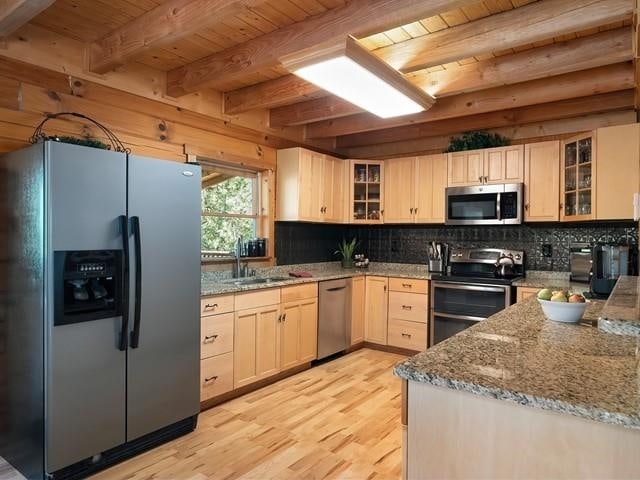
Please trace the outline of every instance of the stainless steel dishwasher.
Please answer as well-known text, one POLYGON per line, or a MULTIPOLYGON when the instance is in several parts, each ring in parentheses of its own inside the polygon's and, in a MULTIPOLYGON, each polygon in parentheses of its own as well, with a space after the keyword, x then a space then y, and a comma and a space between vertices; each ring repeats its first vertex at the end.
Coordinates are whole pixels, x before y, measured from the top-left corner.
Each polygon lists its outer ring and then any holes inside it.
POLYGON ((318 329, 318 360, 345 350, 350 345, 351 288, 351 278, 319 282, 319 306, 318 329))

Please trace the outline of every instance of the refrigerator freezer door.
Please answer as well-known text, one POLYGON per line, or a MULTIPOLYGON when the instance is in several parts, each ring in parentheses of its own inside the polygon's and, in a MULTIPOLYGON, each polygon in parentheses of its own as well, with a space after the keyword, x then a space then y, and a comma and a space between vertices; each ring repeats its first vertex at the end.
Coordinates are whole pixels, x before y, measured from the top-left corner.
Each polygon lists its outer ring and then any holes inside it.
POLYGON ((128 357, 127 437, 128 441, 199 413, 199 330, 201 214, 200 199, 200 167, 134 156, 129 156, 129 216, 132 220, 130 298, 130 325, 132 334, 128 357), (136 245, 136 223, 139 223, 139 245, 136 245), (136 302, 136 287, 139 287, 139 298, 136 302), (140 315, 136 318, 136 303, 140 315))
POLYGON ((53 327, 53 313, 56 300, 53 272, 54 251, 73 250, 122 250, 123 241, 118 220, 126 211, 126 155, 97 149, 50 142, 46 145, 46 159, 48 228, 47 273, 47 298, 52 299, 46 306, 47 352, 46 410, 46 463, 48 472, 53 472, 121 444, 125 442, 125 396, 126 352, 118 350, 121 327, 121 316, 53 327))

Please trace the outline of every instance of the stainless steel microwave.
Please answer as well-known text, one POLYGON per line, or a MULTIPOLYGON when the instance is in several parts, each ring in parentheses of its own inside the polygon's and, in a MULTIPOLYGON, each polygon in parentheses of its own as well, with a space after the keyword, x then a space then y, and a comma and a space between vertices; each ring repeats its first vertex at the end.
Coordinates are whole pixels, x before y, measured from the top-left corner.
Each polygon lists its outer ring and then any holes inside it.
POLYGON ((446 225, 493 225, 522 224, 523 188, 523 183, 516 184, 501 184, 464 187, 446 187, 446 225))

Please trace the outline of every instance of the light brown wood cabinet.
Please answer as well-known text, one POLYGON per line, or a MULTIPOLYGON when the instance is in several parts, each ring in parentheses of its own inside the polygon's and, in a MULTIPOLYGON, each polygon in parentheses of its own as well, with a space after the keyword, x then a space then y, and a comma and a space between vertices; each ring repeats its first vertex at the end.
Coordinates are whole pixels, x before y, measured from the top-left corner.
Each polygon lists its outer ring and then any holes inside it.
POLYGON ((288 303, 282 304, 280 317, 281 355, 280 369, 285 370, 309 362, 317 358, 317 324, 318 302, 317 298, 309 298, 288 303))
POLYGON ((351 315, 351 339, 350 344, 355 345, 364 341, 365 319, 365 276, 352 277, 351 315))
POLYGON ((524 194, 525 198, 524 213, 524 222, 537 222, 558 221, 560 213, 560 141, 549 141, 525 145, 525 161, 524 194))
POLYGON ((470 186, 486 184, 515 183, 520 183, 524 181, 524 148, 521 144, 516 146, 499 147, 487 149, 448 153, 448 186, 470 186))
POLYGON ((597 161, 596 154, 596 135, 592 132, 567 139, 561 142, 561 161, 560 176, 561 200, 560 221, 579 221, 595 219, 596 195, 596 187, 597 181, 595 165, 597 161))
POLYGON ((350 191, 349 198, 349 223, 374 224, 383 223, 383 215, 385 214, 384 183, 384 161, 350 160, 349 187, 350 191))
POLYGON ((443 223, 445 214, 444 198, 447 181, 447 160, 445 155, 441 154, 409 157, 385 160, 385 200, 384 223, 443 223))
POLYGON ((301 148, 291 148, 277 151, 277 204, 276 219, 282 221, 302 221, 340 223, 344 222, 345 182, 344 176, 347 162, 333 157, 301 148))
POLYGON ((367 276, 365 283, 365 341, 382 345, 387 345, 387 320, 388 298, 388 277, 367 276))
POLYGON ((201 333, 200 356, 201 360, 200 367, 200 401, 205 401, 215 396, 231 391, 233 387, 233 362, 234 316, 233 311, 234 295, 225 295, 205 297, 201 298, 201 333))
POLYGON ((238 388, 275 374, 280 371, 280 305, 276 304, 235 312, 234 335, 234 388, 238 388))
POLYGON ((596 140, 595 187, 597 192, 595 204, 595 215, 598 220, 612 220, 633 219, 633 194, 640 191, 640 123, 601 128, 596 131, 596 140))
POLYGON ((389 278, 388 308, 388 345, 416 351, 422 351, 427 349, 429 312, 428 297, 428 281, 400 278, 389 278))
POLYGON ((517 290, 517 302, 519 302, 523 300, 532 296, 536 296, 537 294, 540 290, 539 288, 529 287, 518 287, 517 290))

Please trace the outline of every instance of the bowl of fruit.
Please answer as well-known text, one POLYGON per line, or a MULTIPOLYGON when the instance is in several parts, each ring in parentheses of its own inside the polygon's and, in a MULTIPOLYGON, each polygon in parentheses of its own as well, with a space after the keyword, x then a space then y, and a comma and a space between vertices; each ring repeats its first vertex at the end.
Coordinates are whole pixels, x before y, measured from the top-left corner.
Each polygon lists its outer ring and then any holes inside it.
POLYGON ((582 295, 564 290, 553 291, 546 288, 539 291, 537 297, 544 313, 547 318, 554 321, 568 323, 577 323, 582 319, 588 304, 582 295))

